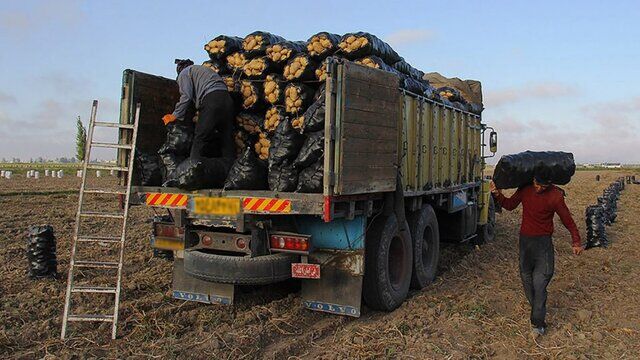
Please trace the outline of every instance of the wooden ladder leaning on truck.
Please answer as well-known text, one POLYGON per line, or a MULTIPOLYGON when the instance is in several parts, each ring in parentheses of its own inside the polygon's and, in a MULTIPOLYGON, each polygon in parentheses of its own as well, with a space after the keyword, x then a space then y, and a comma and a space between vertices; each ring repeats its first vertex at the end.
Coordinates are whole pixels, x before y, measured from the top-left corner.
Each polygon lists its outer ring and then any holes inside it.
MULTIPOLYGON (((495 218, 487 182, 483 179, 485 132, 490 129, 491 152, 496 152, 497 134, 481 122, 480 116, 398 89, 396 75, 343 60, 330 59, 326 84, 324 166, 323 193, 311 194, 285 192, 208 189, 190 192, 175 188, 135 187, 140 203, 168 210, 167 215, 154 219, 152 247, 175 251, 173 290, 174 298, 211 303, 233 304, 235 286, 273 283, 294 277, 302 279, 301 303, 309 309, 359 317, 362 298, 370 308, 391 311, 406 299, 409 287, 423 288, 433 281, 437 268, 440 240, 485 242, 492 238, 495 218)), ((177 98, 175 81, 130 70, 124 72, 121 117, 125 121, 131 117, 133 103, 143 103, 137 147, 139 152, 157 152, 164 139, 164 129, 158 119, 171 110, 177 98)))

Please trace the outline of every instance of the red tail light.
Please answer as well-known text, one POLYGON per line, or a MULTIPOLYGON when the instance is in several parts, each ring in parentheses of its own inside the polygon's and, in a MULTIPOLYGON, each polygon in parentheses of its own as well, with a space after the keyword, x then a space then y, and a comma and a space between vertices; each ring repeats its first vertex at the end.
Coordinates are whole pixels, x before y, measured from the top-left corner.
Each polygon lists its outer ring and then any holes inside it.
POLYGON ((270 237, 270 246, 272 250, 290 251, 308 253, 310 246, 310 237, 290 234, 272 234, 270 237))
POLYGON ((154 234, 156 237, 179 238, 184 238, 184 228, 175 226, 171 224, 154 223, 154 234))

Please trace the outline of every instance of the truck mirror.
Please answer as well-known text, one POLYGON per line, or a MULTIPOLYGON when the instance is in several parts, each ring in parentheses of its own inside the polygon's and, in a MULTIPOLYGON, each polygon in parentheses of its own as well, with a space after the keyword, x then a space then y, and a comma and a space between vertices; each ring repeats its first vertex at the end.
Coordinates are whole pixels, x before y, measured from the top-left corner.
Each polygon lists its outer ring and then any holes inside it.
POLYGON ((490 150, 492 153, 496 153, 497 151, 497 132, 493 131, 491 131, 489 140, 490 150))

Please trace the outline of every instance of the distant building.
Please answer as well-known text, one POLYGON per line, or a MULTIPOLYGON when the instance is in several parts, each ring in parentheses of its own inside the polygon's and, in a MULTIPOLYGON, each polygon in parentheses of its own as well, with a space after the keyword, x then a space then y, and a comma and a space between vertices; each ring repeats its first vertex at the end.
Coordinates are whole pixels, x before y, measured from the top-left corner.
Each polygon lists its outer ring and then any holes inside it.
POLYGON ((620 168, 622 167, 621 163, 603 163, 600 165, 604 168, 620 168))

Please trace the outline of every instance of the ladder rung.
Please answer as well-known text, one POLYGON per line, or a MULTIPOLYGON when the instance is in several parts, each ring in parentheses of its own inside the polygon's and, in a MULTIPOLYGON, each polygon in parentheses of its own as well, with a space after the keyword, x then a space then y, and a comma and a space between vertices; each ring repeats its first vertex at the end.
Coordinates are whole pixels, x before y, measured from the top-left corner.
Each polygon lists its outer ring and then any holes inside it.
POLYGON ((89 217, 108 218, 112 218, 123 219, 124 215, 120 213, 116 213, 96 212, 83 212, 79 214, 84 217, 89 217))
POLYGON ((75 261, 74 264, 75 267, 99 268, 116 268, 120 267, 118 262, 114 262, 86 261, 75 261))
POLYGON ((84 321, 105 322, 112 322, 114 321, 114 317, 113 315, 91 314, 72 314, 68 316, 67 320, 70 321, 84 321))
POLYGON ((122 194, 122 195, 126 194, 126 189, 121 189, 123 190, 117 189, 86 189, 85 188, 84 193, 99 194, 122 194))
POLYGON ((92 286, 76 286, 72 287, 71 291, 75 293, 102 293, 115 294, 116 292, 116 288, 114 287, 92 286))
POLYGON ((135 125, 131 124, 125 124, 109 122, 103 122, 95 121, 94 124, 96 126, 106 127, 110 127, 126 129, 133 129, 135 125))
POLYGON ((127 172, 129 168, 123 167, 118 166, 110 165, 109 165, 88 164, 86 169, 101 170, 113 170, 127 172))
POLYGON ((78 236, 77 242, 111 242, 115 243, 121 241, 121 237, 109 236, 78 236))
POLYGON ((109 143, 95 142, 91 144, 93 146, 107 148, 130 149, 132 149, 132 145, 128 144, 119 144, 109 143))

